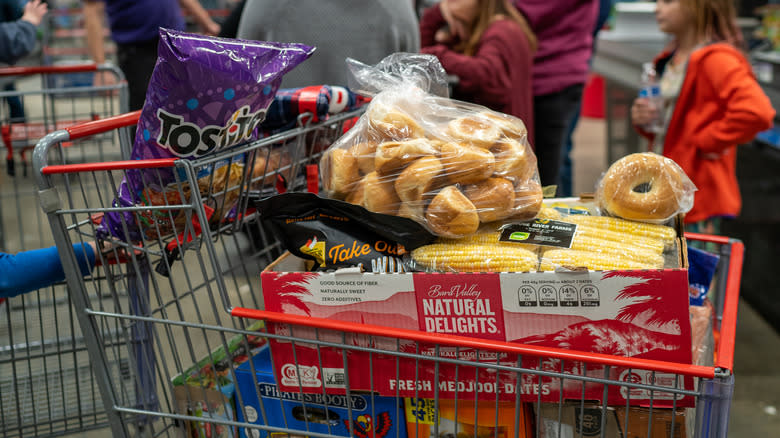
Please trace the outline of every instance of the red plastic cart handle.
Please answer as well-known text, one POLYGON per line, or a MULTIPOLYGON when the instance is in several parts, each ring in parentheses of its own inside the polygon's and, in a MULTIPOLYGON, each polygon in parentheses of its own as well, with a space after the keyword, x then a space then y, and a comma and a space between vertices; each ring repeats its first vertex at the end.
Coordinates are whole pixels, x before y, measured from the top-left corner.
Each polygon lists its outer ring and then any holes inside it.
POLYGON ((636 358, 629 358, 603 354, 583 352, 550 347, 534 346, 522 344, 436 333, 432 333, 367 324, 338 321, 327 319, 242 308, 234 308, 230 311, 232 316, 322 329, 381 337, 405 339, 430 344, 469 348, 539 357, 552 357, 566 360, 628 368, 636 368, 653 371, 707 378, 714 378, 716 368, 655 360, 636 358))
POLYGON ((142 110, 135 111, 116 116, 106 118, 98 120, 81 123, 66 128, 70 135, 70 139, 73 140, 114 130, 118 128, 130 126, 137 124, 142 110))
POLYGON ((99 66, 93 63, 84 63, 86 64, 69 65, 47 66, 10 67, 0 68, 0 76, 13 76, 24 75, 47 74, 69 73, 88 72, 92 72, 97 71, 99 66))
POLYGON ((160 159, 134 160, 105 162, 56 165, 47 166, 40 170, 43 175, 62 174, 86 172, 122 170, 133 169, 145 169, 173 167, 177 158, 164 158, 160 159))

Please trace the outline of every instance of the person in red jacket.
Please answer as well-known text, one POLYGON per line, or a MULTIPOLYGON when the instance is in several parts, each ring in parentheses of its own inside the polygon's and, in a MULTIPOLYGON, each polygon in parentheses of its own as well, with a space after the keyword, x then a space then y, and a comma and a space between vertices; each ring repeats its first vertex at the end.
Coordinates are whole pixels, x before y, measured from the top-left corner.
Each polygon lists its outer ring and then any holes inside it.
POLYGON ((775 114, 770 102, 755 79, 750 65, 738 47, 742 45, 733 3, 729 0, 659 0, 656 5, 656 17, 660 30, 674 37, 671 49, 659 55, 655 61, 664 100, 664 108, 654 108, 647 99, 637 98, 631 108, 632 121, 637 128, 661 117, 663 129, 655 135, 637 129, 650 140, 652 150, 672 159, 679 164, 697 187, 693 209, 685 216, 686 228, 690 231, 718 234, 722 218, 733 218, 740 213, 741 199, 736 176, 736 146, 751 141, 756 134, 771 127, 775 114))
POLYGON ((482 105, 499 112, 510 114, 523 120, 528 131, 529 141, 533 147, 533 107, 532 72, 533 56, 536 46, 536 39, 523 15, 507 0, 445 0, 425 10, 420 23, 421 52, 436 56, 447 73, 458 77, 458 81, 453 90, 453 98, 482 105))

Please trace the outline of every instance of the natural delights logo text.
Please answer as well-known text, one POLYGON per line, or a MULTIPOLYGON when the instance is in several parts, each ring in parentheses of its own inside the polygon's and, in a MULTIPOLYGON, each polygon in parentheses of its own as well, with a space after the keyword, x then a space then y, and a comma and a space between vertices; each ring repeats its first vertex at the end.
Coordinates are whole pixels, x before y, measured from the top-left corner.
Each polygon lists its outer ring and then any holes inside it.
POLYGON ((453 285, 449 289, 445 289, 440 285, 431 286, 428 291, 428 298, 422 298, 423 317, 426 331, 430 332, 464 334, 496 334, 499 330, 495 311, 492 307, 490 299, 481 298, 482 292, 478 289, 476 284, 453 285))
POLYGON ((187 122, 179 115, 169 113, 162 109, 158 109, 157 116, 161 124, 159 136, 157 140, 160 145, 180 157, 200 157, 206 154, 249 140, 252 133, 265 118, 267 109, 262 109, 254 113, 250 113, 250 107, 246 105, 236 110, 225 126, 210 125, 203 127, 187 122))

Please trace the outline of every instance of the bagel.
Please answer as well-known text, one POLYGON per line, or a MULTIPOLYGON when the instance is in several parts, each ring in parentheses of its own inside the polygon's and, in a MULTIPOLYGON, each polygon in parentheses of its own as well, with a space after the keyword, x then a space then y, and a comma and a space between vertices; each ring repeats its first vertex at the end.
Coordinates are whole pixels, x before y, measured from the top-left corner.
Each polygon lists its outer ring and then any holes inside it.
POLYGON ((365 177, 361 179, 361 180, 354 184, 352 192, 351 192, 346 196, 345 201, 349 203, 357 205, 364 206, 365 192, 364 190, 365 186, 365 177))
POLYGON ((358 167, 360 171, 360 173, 364 175, 373 172, 375 169, 375 156, 377 148, 377 143, 369 141, 356 143, 349 149, 352 155, 356 158, 358 167))
POLYGON ((432 190, 437 178, 441 173, 443 168, 441 162, 433 156, 419 158, 408 166, 407 166, 394 182, 395 190, 401 201, 406 202, 414 202, 418 203, 422 201, 424 195, 432 190))
POLYGON ((489 150, 477 147, 455 143, 447 143, 441 146, 440 159, 444 169, 444 173, 449 181, 454 184, 473 184, 484 180, 493 175, 495 168, 495 159, 493 155, 489 150))
POLYGON ((685 193, 683 178, 684 174, 677 164, 665 157, 652 153, 635 153, 621 158, 610 166, 604 175, 597 190, 597 197, 600 207, 612 215, 626 219, 642 221, 662 221, 670 218, 684 209, 682 203, 685 193))
POLYGON ((408 115, 392 105, 385 104, 378 102, 372 102, 367 110, 366 114, 369 130, 373 135, 379 139, 385 141, 392 140, 396 141, 424 137, 424 129, 408 115))
POLYGON ((353 190, 353 186, 360 178, 357 160, 353 154, 347 149, 336 148, 331 150, 325 156, 324 160, 325 164, 324 168, 327 169, 328 175, 323 181, 325 190, 331 192, 331 196, 337 199, 342 199, 353 190))
POLYGON ((362 205, 368 210, 377 213, 392 215, 396 215, 400 204, 400 200, 395 192, 392 179, 380 176, 375 171, 365 176, 362 184, 363 196, 362 205))
POLYGON ((448 124, 448 132, 452 138, 459 142, 466 142, 478 147, 487 148, 497 141, 501 136, 501 130, 487 119, 474 115, 470 115, 451 120, 448 124))
POLYGON ((451 238, 459 238, 472 233, 476 232, 479 226, 479 217, 473 203, 456 187, 451 185, 444 188, 433 198, 425 213, 426 222, 433 233, 439 236, 451 238))
POLYGON ((515 184, 514 197, 514 206, 511 219, 518 220, 528 220, 536 217, 541 209, 543 202, 543 191, 540 183, 535 179, 531 179, 527 181, 515 184))
POLYGON ((492 145, 489 149, 495 158, 495 175, 514 179, 520 181, 526 180, 530 178, 536 170, 537 161, 535 156, 526 145, 516 140, 510 139, 506 139, 492 145))
POLYGON ((411 139, 413 140, 384 142, 377 147, 374 159, 375 170, 382 175, 397 175, 410 163, 422 157, 437 155, 437 150, 429 140, 424 138, 411 139))
POLYGON ((474 205, 477 210, 480 222, 491 222, 505 219, 513 214, 515 199, 515 190, 513 184, 510 180, 503 178, 497 178, 493 177, 473 185, 469 185, 464 188, 464 194, 474 205))
POLYGON ((505 137, 520 141, 527 138, 527 129, 523 121, 518 118, 504 114, 487 111, 482 111, 477 116, 487 119, 497 127, 505 137))

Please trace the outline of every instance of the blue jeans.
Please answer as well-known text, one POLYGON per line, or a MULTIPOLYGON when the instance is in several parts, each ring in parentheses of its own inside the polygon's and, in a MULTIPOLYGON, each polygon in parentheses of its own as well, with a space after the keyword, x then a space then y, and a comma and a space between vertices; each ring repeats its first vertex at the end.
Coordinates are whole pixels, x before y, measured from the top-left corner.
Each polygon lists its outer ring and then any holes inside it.
POLYGON ((577 109, 569 123, 564 148, 562 152, 561 168, 559 173, 558 196, 563 197, 568 197, 573 196, 573 166, 571 156, 571 152, 573 148, 573 134, 581 114, 581 107, 577 107, 577 109))

